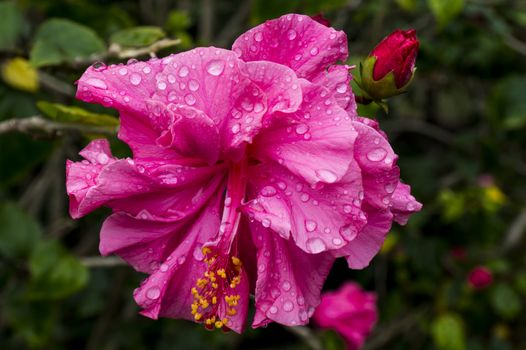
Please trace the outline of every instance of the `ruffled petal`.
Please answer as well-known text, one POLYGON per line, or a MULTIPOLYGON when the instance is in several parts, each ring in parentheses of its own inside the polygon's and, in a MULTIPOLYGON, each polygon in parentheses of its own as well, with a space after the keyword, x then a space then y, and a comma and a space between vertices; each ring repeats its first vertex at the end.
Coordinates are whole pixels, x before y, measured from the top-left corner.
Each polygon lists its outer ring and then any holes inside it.
POLYGON ((300 87, 300 83, 294 71, 286 66, 266 61, 253 61, 246 64, 248 75, 252 81, 256 83, 265 93, 267 97, 267 102, 268 106, 267 113, 281 112, 288 113, 297 111, 302 101, 302 91, 300 87))
POLYGON ((345 65, 334 65, 329 67, 327 71, 320 75, 312 81, 316 84, 321 85, 328 89, 340 107, 347 111, 351 117, 356 118, 357 116, 355 96, 354 95, 350 84, 352 77, 350 73, 351 66, 345 65))
POLYGON ((297 246, 306 252, 314 254, 329 250, 341 249, 348 241, 353 240, 366 222, 366 217, 360 208, 361 204, 359 196, 362 189, 360 171, 355 165, 352 169, 341 182, 334 184, 320 184, 313 188, 303 180, 291 174, 284 168, 276 164, 271 163, 252 167, 249 172, 250 197, 255 199, 247 203, 242 209, 251 218, 259 222, 262 226, 271 228, 286 240, 291 233, 297 246))
POLYGON ((262 161, 274 161, 288 168, 292 173, 301 176, 311 184, 319 182, 332 183, 339 181, 346 173, 352 158, 350 157, 357 134, 347 113, 339 107, 326 89, 302 80, 303 102, 299 110, 291 114, 280 114, 274 117, 272 125, 262 131, 255 140, 251 149, 255 157, 262 161))
POLYGON ((265 60, 282 64, 291 68, 302 78, 311 79, 322 73, 328 66, 340 61, 345 61, 348 55, 347 38, 343 31, 338 31, 319 23, 308 16, 296 14, 288 14, 255 27, 240 36, 232 46, 234 51, 245 61, 265 60))
MULTIPOLYGON (((125 65, 116 65, 103 68, 89 68, 79 80, 77 96, 81 100, 98 103, 115 108, 122 112, 121 118, 132 117, 142 119, 139 123, 151 123, 148 116, 155 115, 156 101, 165 106, 172 104, 191 106, 203 112, 212 119, 220 131, 223 152, 235 151, 244 142, 250 142, 261 126, 261 120, 267 109, 265 93, 245 75, 244 63, 231 51, 211 47, 196 49, 159 59, 125 65), (238 123, 243 123, 241 128, 237 129, 238 123)), ((133 140, 132 136, 128 142, 133 140)))
POLYGON ((358 134, 354 147, 354 157, 362 171, 365 200, 373 207, 381 209, 387 209, 391 203, 391 198, 399 180, 399 169, 396 165, 397 156, 384 136, 373 128, 360 121, 354 121, 353 125, 358 134))
POLYGON ((256 312, 252 326, 256 328, 267 324, 273 321, 285 325, 292 326, 306 324, 320 301, 320 291, 334 260, 330 254, 308 254, 297 248, 293 242, 282 238, 274 232, 256 223, 252 225, 253 239, 258 249, 257 260, 258 275, 255 292, 256 306, 256 312))
POLYGON ((421 210, 423 205, 417 201, 410 193, 411 189, 409 185, 400 182, 396 188, 395 192, 393 194, 391 211, 394 215, 394 220, 398 223, 402 225, 406 224, 408 220, 410 215, 421 210))
POLYGON ((162 163, 135 161, 131 159, 114 159, 109 152, 107 146, 100 147, 108 142, 104 140, 95 140, 80 153, 87 154, 90 160, 75 162, 68 161, 66 168, 66 182, 67 192, 70 197, 70 213, 73 218, 79 218, 99 207, 105 205, 115 210, 121 210, 133 215, 140 215, 145 218, 151 215, 177 220, 201 208, 224 180, 226 173, 224 166, 216 166, 203 168, 198 168, 166 164, 162 163), (102 152, 96 152, 100 148, 102 152))
POLYGON ((380 250, 391 227, 393 219, 393 214, 388 210, 382 209, 366 208, 367 218, 367 224, 358 234, 355 239, 351 241, 343 248, 334 252, 335 256, 345 256, 349 267, 353 269, 362 269, 368 266, 370 262, 380 250))

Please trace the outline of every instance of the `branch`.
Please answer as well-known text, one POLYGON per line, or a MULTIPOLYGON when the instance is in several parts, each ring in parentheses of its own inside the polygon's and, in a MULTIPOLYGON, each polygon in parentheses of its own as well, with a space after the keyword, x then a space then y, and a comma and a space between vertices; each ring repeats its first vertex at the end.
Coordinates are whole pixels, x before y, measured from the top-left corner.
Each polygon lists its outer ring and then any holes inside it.
POLYGON ((315 335, 310 328, 302 326, 297 326, 293 327, 284 327, 285 329, 294 334, 313 350, 322 350, 323 348, 321 343, 319 339, 315 335))
POLYGON ((40 116, 33 116, 26 118, 16 118, 10 119, 0 122, 0 134, 3 134, 11 132, 19 132, 30 135, 41 134, 49 136, 60 136, 67 132, 72 131, 89 134, 99 134, 111 136, 114 136, 116 132, 116 128, 97 126, 93 126, 81 124, 73 123, 58 122, 46 119, 40 116))
POLYGON ((82 264, 89 268, 108 268, 120 266, 125 266, 127 263, 118 257, 105 257, 95 256, 93 257, 85 257, 80 259, 82 264))

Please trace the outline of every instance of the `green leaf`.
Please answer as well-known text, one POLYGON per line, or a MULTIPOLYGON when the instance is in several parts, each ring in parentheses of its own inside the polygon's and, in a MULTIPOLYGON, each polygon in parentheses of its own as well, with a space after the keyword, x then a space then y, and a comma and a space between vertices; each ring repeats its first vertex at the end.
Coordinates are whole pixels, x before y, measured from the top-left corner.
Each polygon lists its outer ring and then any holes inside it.
POLYGON ((39 28, 36 34, 33 46, 30 53, 30 61, 36 67, 56 65, 66 62, 72 62, 89 59, 94 56, 102 54, 105 50, 105 44, 92 29, 71 21, 64 19, 50 19, 43 23, 39 28))
POLYGON ((415 0, 396 0, 396 3, 404 10, 410 12, 415 10, 417 6, 417 1, 415 0))
POLYGON ((15 48, 18 39, 22 33, 24 25, 24 19, 22 14, 17 7, 14 2, 0 2, 0 12, 1 16, 0 25, 0 49, 11 49, 15 48))
POLYGON ((118 44, 125 47, 141 47, 148 46, 165 37, 166 35, 164 31, 160 27, 146 26, 141 26, 122 30, 115 33, 111 36, 110 41, 112 43, 118 44))
POLYGON ((465 4, 465 0, 428 0, 428 5, 436 19, 440 28, 444 27, 453 19, 459 14, 461 13, 464 8, 465 4))
POLYGON ((433 339, 438 350, 462 350, 466 349, 465 333, 462 320, 458 315, 451 313, 441 314, 437 319, 435 319, 431 326, 431 331, 433 339))
POLYGON ((187 12, 174 10, 169 13, 168 18, 165 24, 165 28, 169 33, 174 34, 181 31, 186 31, 190 27, 191 23, 191 19, 187 12))
POLYGON ((501 283, 494 286, 491 296, 491 300, 493 307, 498 314, 502 317, 506 319, 511 319, 518 315, 521 310, 521 302, 519 297, 515 291, 508 285, 503 283, 501 283))
POLYGON ((57 103, 53 103, 45 101, 39 101, 37 104, 38 109, 46 116, 51 119, 62 122, 67 122, 76 123, 99 126, 115 127, 119 125, 119 120, 111 115, 94 113, 75 106, 68 106, 57 103))
POLYGON ((0 254, 12 259, 28 256, 32 250, 34 245, 39 239, 41 235, 41 229, 36 221, 32 217, 28 215, 15 205, 11 203, 5 203, 0 206, 0 254))
POLYGON ((57 241, 51 240, 39 241, 29 259, 30 280, 28 290, 28 296, 32 299, 59 299, 70 295, 78 291, 85 286, 88 280, 88 270, 79 260, 67 252, 57 241))

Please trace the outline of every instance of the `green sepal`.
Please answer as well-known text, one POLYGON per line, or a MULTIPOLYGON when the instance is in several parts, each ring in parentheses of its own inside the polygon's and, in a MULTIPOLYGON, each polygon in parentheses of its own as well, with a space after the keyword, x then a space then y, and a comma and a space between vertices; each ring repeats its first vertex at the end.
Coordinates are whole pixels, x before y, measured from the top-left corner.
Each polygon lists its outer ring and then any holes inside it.
POLYGON ((374 56, 370 56, 360 63, 360 70, 361 80, 359 84, 360 88, 372 99, 385 109, 380 103, 383 99, 401 94, 405 92, 413 79, 416 69, 414 69, 409 80, 403 87, 399 88, 396 87, 395 79, 393 71, 390 72, 381 79, 375 81, 373 77, 373 71, 377 58, 374 56))

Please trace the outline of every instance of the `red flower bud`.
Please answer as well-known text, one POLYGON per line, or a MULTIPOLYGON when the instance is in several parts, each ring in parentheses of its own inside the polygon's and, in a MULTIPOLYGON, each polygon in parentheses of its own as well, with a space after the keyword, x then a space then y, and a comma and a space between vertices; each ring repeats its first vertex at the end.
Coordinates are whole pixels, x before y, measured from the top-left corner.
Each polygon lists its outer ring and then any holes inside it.
POLYGON ((477 290, 483 289, 487 287, 492 284, 493 280, 493 275, 491 271, 487 268, 483 266, 476 266, 469 274, 468 279, 469 285, 473 288, 477 290))
POLYGON ((373 71, 373 79, 376 81, 380 80, 393 70, 396 87, 399 89, 408 83, 412 76, 414 69, 417 54, 419 46, 419 42, 416 37, 416 32, 413 28, 407 31, 399 30, 395 31, 381 41, 372 51, 369 55, 377 58, 373 71))

